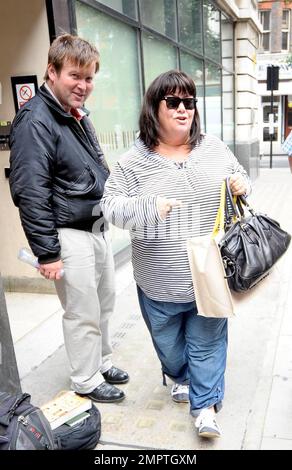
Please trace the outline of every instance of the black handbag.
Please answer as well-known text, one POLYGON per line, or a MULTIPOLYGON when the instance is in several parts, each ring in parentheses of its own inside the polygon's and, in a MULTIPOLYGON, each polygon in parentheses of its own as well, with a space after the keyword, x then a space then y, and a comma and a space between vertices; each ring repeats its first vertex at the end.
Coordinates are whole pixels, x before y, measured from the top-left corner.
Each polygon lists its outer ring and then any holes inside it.
POLYGON ((226 232, 219 244, 227 278, 230 289, 237 292, 244 292, 252 288, 261 280, 268 275, 273 266, 285 252, 288 248, 291 238, 291 236, 280 227, 279 223, 264 214, 256 213, 248 204, 244 196, 237 197, 235 204, 229 185, 229 180, 227 177, 226 182, 226 194, 228 211, 226 232))

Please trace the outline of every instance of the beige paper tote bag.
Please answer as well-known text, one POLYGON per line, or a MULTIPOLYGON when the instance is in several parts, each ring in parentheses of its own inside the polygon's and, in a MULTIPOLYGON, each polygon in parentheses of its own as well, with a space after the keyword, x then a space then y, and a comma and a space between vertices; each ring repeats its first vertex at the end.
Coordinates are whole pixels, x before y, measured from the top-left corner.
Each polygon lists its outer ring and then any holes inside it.
POLYGON ((205 236, 192 238, 187 241, 187 246, 189 262, 192 276, 198 314, 207 317, 216 317, 220 318, 231 317, 235 315, 235 309, 232 297, 225 277, 225 272, 220 251, 218 246, 218 242, 224 233, 224 225, 225 187, 225 182, 223 182, 221 189, 220 205, 214 226, 213 233, 205 236))
POLYGON ((198 314, 207 317, 216 317, 221 318, 228 317, 232 317, 235 313, 234 305, 227 281, 225 278, 225 272, 217 242, 211 235, 206 236, 196 237, 188 240, 187 244, 189 261, 191 270, 198 314))

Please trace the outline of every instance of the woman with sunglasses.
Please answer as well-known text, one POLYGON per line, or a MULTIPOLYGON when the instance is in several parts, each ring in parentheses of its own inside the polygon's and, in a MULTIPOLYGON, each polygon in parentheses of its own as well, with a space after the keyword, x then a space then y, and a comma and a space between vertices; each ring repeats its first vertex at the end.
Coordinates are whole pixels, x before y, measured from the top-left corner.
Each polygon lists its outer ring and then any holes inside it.
POLYGON ((227 350, 227 319, 207 318, 197 315, 196 305, 188 259, 186 242, 188 238, 211 233, 219 205, 221 183, 226 176, 230 176, 230 184, 233 194, 240 195, 248 191, 250 186, 246 172, 226 145, 216 137, 201 132, 199 116, 196 104, 196 89, 192 78, 183 72, 172 70, 158 76, 151 84, 146 93, 139 121, 140 135, 132 148, 120 159, 107 181, 103 199, 101 203, 105 218, 120 227, 131 230, 132 248, 132 259, 141 312, 148 328, 161 365, 165 385, 165 375, 174 382, 171 391, 172 399, 177 402, 190 402, 191 413, 195 420, 195 426, 200 436, 210 438, 219 437, 221 434, 214 415, 221 407, 224 394, 224 378, 227 350))

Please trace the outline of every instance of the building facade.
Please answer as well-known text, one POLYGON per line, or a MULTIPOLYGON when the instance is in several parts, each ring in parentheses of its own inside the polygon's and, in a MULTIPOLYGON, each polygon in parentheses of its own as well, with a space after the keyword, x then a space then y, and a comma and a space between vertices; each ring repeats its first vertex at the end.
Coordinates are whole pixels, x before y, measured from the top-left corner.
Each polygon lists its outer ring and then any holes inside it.
POLYGON ((291 21, 292 1, 258 1, 259 17, 263 30, 257 58, 258 59, 259 107, 259 123, 261 152, 268 155, 270 151, 270 137, 272 134, 273 148, 273 153, 275 157, 282 154, 281 145, 292 128, 292 50, 291 21), (279 67, 279 80, 278 89, 273 91, 273 105, 271 102, 271 91, 267 90, 267 67, 272 65, 279 67), (269 124, 269 114, 274 114, 273 123, 269 124))
MULTIPOLYGON (((0 20, 0 36, 6 34, 6 44, 12 34, 16 35, 14 53, 6 56, 5 68, 0 70, 3 100, 0 104, 0 120, 12 121, 15 111, 13 105, 10 81, 11 76, 36 74, 41 85, 49 44, 56 36, 66 31, 76 33, 95 44, 100 51, 101 67, 96 79, 96 86, 87 103, 102 147, 110 165, 114 164, 122 153, 131 146, 137 134, 139 113, 144 92, 150 83, 159 73, 174 68, 179 68, 193 76, 197 87, 198 105, 203 130, 216 135, 228 144, 253 178, 257 177, 259 165, 259 146, 257 121, 256 70, 256 53, 258 46, 260 28, 256 0, 103 0, 29 0, 22 6, 15 0, 6 1, 0 20), (20 33, 17 37, 17 23, 14 13, 17 4, 19 11, 20 33)), ((0 224, 7 216, 0 239, 1 246, 9 246, 0 254, 0 267, 8 288, 15 289, 33 288, 35 274, 32 269, 20 264, 15 258, 19 247, 26 244, 19 222, 17 211, 12 205, 5 170, 8 166, 9 150, 2 150, 0 188, 4 195, 5 208, 0 210, 0 224)), ((120 252, 129 245, 129 238, 126 232, 113 228, 112 232, 115 253, 120 252)))

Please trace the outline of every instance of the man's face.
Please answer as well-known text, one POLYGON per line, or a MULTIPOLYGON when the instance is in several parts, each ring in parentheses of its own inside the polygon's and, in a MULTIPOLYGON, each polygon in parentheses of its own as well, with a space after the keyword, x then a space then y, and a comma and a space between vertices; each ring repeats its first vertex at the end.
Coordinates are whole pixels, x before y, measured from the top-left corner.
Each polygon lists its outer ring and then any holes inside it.
POLYGON ((83 67, 76 65, 71 62, 66 61, 58 75, 53 65, 49 63, 48 70, 49 80, 48 84, 66 112, 69 112, 71 108, 81 108, 93 89, 93 81, 95 74, 95 62, 92 62, 90 65, 83 67))

